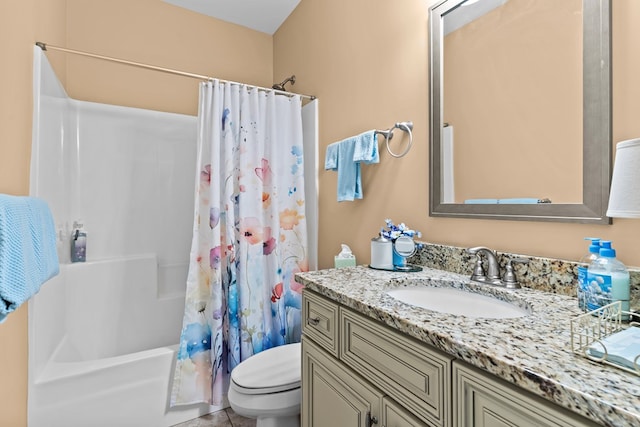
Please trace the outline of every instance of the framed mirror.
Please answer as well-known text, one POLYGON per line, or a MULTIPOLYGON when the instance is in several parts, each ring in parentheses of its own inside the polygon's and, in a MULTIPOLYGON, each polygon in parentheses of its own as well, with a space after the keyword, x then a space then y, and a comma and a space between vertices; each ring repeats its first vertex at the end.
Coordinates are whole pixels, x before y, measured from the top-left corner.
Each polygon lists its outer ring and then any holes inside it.
POLYGON ((609 224, 610 220, 605 214, 608 202, 611 164, 611 91, 610 0, 442 0, 429 9, 430 157, 430 216, 512 220, 553 221, 609 224))

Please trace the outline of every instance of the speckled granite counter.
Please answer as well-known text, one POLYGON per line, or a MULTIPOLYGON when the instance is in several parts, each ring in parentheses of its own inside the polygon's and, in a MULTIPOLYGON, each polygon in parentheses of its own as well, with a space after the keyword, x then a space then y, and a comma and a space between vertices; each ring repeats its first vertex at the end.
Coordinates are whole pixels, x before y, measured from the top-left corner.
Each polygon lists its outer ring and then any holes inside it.
POLYGON ((606 426, 640 426, 640 377, 617 369, 589 361, 571 352, 570 341, 570 319, 580 313, 575 298, 529 289, 511 291, 470 282, 466 276, 427 268, 418 273, 404 273, 380 271, 361 266, 339 269, 332 269, 296 274, 296 280, 312 290, 453 356, 606 426), (532 314, 526 317, 496 320, 449 315, 407 305, 387 295, 385 291, 396 287, 426 284, 433 286, 450 286, 467 289, 474 292, 496 295, 500 298, 532 310, 532 314))

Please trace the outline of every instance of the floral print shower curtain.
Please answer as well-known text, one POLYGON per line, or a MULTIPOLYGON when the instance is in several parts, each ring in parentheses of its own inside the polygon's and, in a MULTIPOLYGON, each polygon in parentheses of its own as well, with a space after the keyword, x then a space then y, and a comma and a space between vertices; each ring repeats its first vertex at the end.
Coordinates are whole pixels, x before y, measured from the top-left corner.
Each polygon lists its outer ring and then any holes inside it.
POLYGON ((308 270, 304 188, 301 101, 300 96, 289 97, 237 84, 214 81, 201 83, 198 125, 198 168, 193 233, 186 293, 185 310, 172 391, 171 405, 205 402, 216 405, 222 404, 225 374, 251 355, 275 346, 299 341, 301 332, 301 286, 294 281, 294 273, 308 270))

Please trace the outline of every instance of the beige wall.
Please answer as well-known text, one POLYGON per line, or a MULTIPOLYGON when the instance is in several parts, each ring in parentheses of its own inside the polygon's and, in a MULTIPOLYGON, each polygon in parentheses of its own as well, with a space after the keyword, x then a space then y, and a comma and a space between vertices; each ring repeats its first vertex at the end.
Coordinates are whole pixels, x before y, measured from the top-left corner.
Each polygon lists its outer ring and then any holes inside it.
MULTIPOLYGON (((398 2, 372 0, 304 0, 274 37, 275 75, 295 73, 298 78, 295 89, 307 93, 318 95, 320 99, 320 149, 323 160, 325 147, 330 143, 371 128, 385 128, 397 121, 414 120, 414 146, 405 158, 395 160, 382 151, 381 164, 363 167, 365 199, 354 202, 336 202, 336 173, 322 170, 320 174, 320 267, 330 267, 342 241, 352 246, 360 263, 369 263, 369 241, 389 217, 398 222, 402 221, 422 231, 426 241, 462 246, 486 245, 502 251, 578 260, 586 249, 583 236, 598 236, 613 240, 621 260, 629 265, 640 266, 640 253, 637 242, 640 237, 640 220, 615 220, 611 226, 532 222, 433 218, 428 217, 428 169, 427 0, 405 0, 400 7, 398 2)), ((640 59, 636 53, 640 47, 640 2, 633 0, 616 0, 613 4, 613 140, 617 141, 640 136, 640 59)))
MULTIPOLYGON (((32 66, 33 48, 35 41, 42 38, 49 40, 53 43, 65 43, 65 0, 54 0, 43 2, 35 0, 14 1, 2 0, 0 4, 0 40, 2 40, 2 64, 0 68, 0 148, 0 193, 19 195, 27 195, 29 188, 29 169, 31 138, 32 92, 32 66)), ((2 369, 2 378, 0 382, 0 426, 26 426, 27 372, 27 307, 23 306, 10 316, 0 327, 0 365, 2 369)), ((60 64, 60 68, 64 73, 64 65, 60 64)))
MULTIPOLYGON (((388 217, 421 228, 431 241, 435 238, 428 227, 427 190, 428 168, 426 162, 428 154, 427 139, 427 2, 423 0, 406 0, 402 2, 361 0, 303 0, 274 37, 274 55, 275 75, 295 73, 298 78, 294 90, 319 96, 320 138, 320 160, 324 163, 324 150, 328 144, 372 128, 385 129, 400 121, 414 121, 414 144, 408 155, 400 159, 391 158, 382 146, 380 164, 362 167, 364 200, 336 203, 336 172, 320 171, 319 262, 320 267, 333 267, 333 256, 339 252, 341 242, 349 244, 355 251, 359 263, 369 263, 369 243, 388 217)), ((397 151, 404 148, 402 132, 396 130, 392 148, 397 151)))
MULTIPOLYGON (((273 45, 271 36, 181 9, 159 0, 0 0, 0 38, 3 42, 2 63, 0 74, 0 193, 28 195, 32 108, 32 47, 36 41, 157 65, 230 80, 270 86, 273 81, 273 45)), ((172 76, 92 59, 85 59, 50 50, 48 56, 72 98, 188 114, 197 114, 198 80, 172 76)), ((27 309, 25 305, 9 316, 5 323, 0 325, 0 364, 3 368, 0 390, 0 426, 18 427, 27 425, 27 309)))
MULTIPOLYGON (((67 47, 113 57, 191 72, 197 74, 270 87, 273 80, 273 45, 271 36, 221 21, 174 6, 160 0, 67 0, 68 7, 67 30, 67 47)), ((197 115, 198 80, 78 56, 52 52, 50 56, 65 56, 68 62, 68 93, 75 98, 91 101, 197 115)))

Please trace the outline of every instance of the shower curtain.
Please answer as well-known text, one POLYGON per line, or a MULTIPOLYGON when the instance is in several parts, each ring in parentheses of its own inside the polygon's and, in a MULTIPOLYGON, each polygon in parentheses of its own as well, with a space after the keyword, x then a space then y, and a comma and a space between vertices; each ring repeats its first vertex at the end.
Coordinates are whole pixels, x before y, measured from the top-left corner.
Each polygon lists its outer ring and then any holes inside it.
POLYGON ((171 405, 205 402, 218 405, 222 404, 226 375, 240 362, 265 349, 300 340, 301 286, 294 281, 294 273, 308 270, 304 187, 301 100, 299 96, 289 97, 241 85, 212 81, 201 83, 198 123, 198 170, 193 233, 184 317, 172 391, 171 405))

